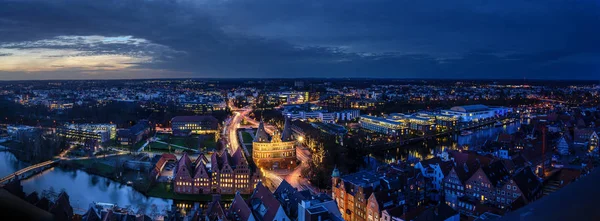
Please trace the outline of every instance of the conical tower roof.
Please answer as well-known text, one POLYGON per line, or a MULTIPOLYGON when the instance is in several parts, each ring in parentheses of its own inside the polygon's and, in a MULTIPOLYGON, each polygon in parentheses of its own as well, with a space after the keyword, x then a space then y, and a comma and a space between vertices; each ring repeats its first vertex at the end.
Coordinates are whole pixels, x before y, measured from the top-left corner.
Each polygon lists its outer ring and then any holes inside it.
POLYGON ((284 128, 282 134, 281 140, 284 141, 291 141, 293 139, 292 136, 291 125, 290 121, 288 117, 285 117, 285 121, 284 128))
POLYGON ((261 120, 258 127, 255 137, 254 142, 269 142, 269 137, 264 127, 264 122, 261 120))

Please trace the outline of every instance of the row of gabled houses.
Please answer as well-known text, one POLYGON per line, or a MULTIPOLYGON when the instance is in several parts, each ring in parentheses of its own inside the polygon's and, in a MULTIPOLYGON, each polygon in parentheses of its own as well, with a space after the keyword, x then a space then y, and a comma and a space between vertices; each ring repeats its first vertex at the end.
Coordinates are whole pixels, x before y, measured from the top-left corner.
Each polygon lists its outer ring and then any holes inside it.
POLYGON ((332 174, 332 197, 336 202, 344 220, 372 221, 379 220, 383 221, 398 220, 459 220, 459 214, 447 205, 438 203, 441 195, 435 188, 433 184, 433 178, 424 176, 419 169, 407 164, 391 164, 382 166, 373 171, 362 171, 342 176, 336 168, 332 174))
POLYGON ((417 220, 419 214, 431 208, 449 212, 440 216, 440 220, 454 220, 459 213, 462 218, 474 219, 489 213, 501 215, 509 211, 515 210, 543 196, 549 183, 556 182, 554 189, 561 188, 563 183, 569 183, 588 173, 593 168, 589 162, 570 168, 554 167, 552 148, 545 150, 543 142, 538 139, 519 141, 510 145, 513 150, 504 158, 493 152, 457 151, 446 151, 430 159, 420 161, 413 165, 398 163, 382 166, 374 171, 363 171, 342 176, 335 169, 332 175, 332 194, 344 219, 349 220, 417 220))
MULTIPOLYGON (((214 152, 209 160, 203 153, 192 162, 186 152, 182 157, 178 160, 174 169, 173 180, 174 192, 180 194, 209 194, 213 193, 226 194, 232 194, 239 192, 246 194, 250 194, 260 179, 260 172, 253 166, 248 161, 242 150, 238 148, 232 155, 228 151, 214 152)), ((160 172, 160 167, 164 167, 165 162, 174 157, 169 154, 165 154, 160 158, 165 158, 165 160, 159 160, 163 165, 154 168, 160 172)))
POLYGON ((443 178, 441 187, 443 190, 445 203, 457 210, 462 214, 469 216, 478 216, 489 210, 495 212, 513 210, 540 197, 542 188, 542 180, 534 172, 530 166, 514 168, 514 163, 508 162, 510 160, 502 160, 480 155, 475 153, 451 152, 451 168, 443 178))
POLYGON ((229 220, 236 221, 289 221, 293 220, 312 221, 342 221, 341 215, 337 210, 336 203, 331 198, 324 194, 313 195, 307 190, 299 191, 284 180, 273 193, 260 182, 257 184, 250 197, 245 199, 237 192, 229 208, 224 208, 222 204, 217 200, 212 202, 204 212, 196 211, 189 216, 191 221, 205 220, 216 221, 225 221, 229 220))

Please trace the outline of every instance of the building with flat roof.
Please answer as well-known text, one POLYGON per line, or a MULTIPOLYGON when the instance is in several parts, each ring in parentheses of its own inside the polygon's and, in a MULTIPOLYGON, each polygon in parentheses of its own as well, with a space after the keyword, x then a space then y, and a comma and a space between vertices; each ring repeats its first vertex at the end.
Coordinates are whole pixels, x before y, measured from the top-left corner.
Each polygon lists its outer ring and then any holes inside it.
POLYGON ((474 105, 455 106, 447 110, 442 110, 441 113, 447 115, 451 115, 455 116, 462 122, 479 122, 479 121, 495 117, 502 117, 512 112, 512 108, 500 107, 489 107, 485 105, 478 104, 474 105))
POLYGON ((135 125, 129 128, 125 129, 119 129, 117 132, 117 141, 122 145, 134 145, 141 141, 149 135, 150 131, 150 125, 148 121, 146 120, 142 120, 135 125))
POLYGON ((378 117, 366 115, 361 115, 359 122, 361 128, 375 132, 395 136, 407 134, 406 133, 408 129, 408 126, 406 122, 400 119, 391 117, 391 118, 378 117))
POLYGON ((95 140, 98 144, 107 142, 115 138, 116 138, 116 125, 112 124, 66 124, 66 125, 57 129, 57 134, 63 137, 72 142, 84 143, 88 140, 95 140))
POLYGON ((215 117, 208 115, 201 116, 177 116, 171 119, 171 127, 174 135, 181 134, 187 134, 187 132, 194 134, 218 134, 218 128, 219 126, 218 121, 215 117))

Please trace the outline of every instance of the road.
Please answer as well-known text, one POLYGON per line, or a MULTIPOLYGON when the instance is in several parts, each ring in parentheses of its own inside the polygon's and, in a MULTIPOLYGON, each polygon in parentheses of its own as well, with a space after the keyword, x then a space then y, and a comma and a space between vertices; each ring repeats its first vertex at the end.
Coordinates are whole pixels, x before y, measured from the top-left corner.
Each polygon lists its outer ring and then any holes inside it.
MULTIPOLYGON (((232 153, 236 151, 240 146, 237 135, 237 130, 240 126, 241 120, 250 113, 251 109, 242 109, 239 111, 234 113, 234 116, 229 122, 226 126, 225 131, 226 142, 226 146, 232 150, 232 153)), ((247 152, 246 149, 245 152, 247 152)))
MULTIPOLYGON (((311 185, 306 178, 301 177, 301 171, 308 166, 311 159, 311 154, 309 150, 303 146, 298 145, 296 151, 297 157, 302 163, 292 171, 285 170, 273 171, 261 169, 262 175, 267 183, 266 186, 273 192, 284 179, 294 187, 300 190, 310 190, 317 193, 319 190, 311 185)), ((237 131, 240 127, 241 120, 244 119, 255 127, 258 127, 259 122, 248 117, 248 115, 252 110, 249 108, 243 108, 236 111, 225 127, 224 132, 226 136, 227 147, 234 151, 240 148, 238 135, 237 131)), ((264 124, 267 133, 272 134, 276 129, 273 125, 264 124)), ((248 154, 247 150, 244 151, 248 154)))
POLYGON ((302 163, 297 167, 289 174, 284 178, 288 183, 299 190, 310 190, 314 195, 320 192, 318 188, 309 183, 308 179, 302 176, 302 170, 308 167, 312 160, 310 151, 305 147, 299 144, 296 148, 297 159, 302 163))

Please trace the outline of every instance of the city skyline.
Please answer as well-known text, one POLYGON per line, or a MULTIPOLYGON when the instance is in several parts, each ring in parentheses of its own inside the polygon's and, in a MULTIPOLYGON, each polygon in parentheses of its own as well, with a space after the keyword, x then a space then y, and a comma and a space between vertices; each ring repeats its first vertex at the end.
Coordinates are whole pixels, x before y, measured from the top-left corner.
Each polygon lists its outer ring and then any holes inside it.
POLYGON ((114 2, 108 1, 33 1, 0 1, 0 56, 0 80, 105 79, 206 78, 425 78, 464 79, 468 78, 489 79, 561 79, 598 80, 600 69, 600 43, 594 39, 600 39, 600 2, 589 0, 575 3, 568 1, 535 2, 511 1, 494 2, 384 1, 292 1, 282 2, 269 0, 259 1, 234 0, 230 1, 151 1, 131 0, 114 2))

